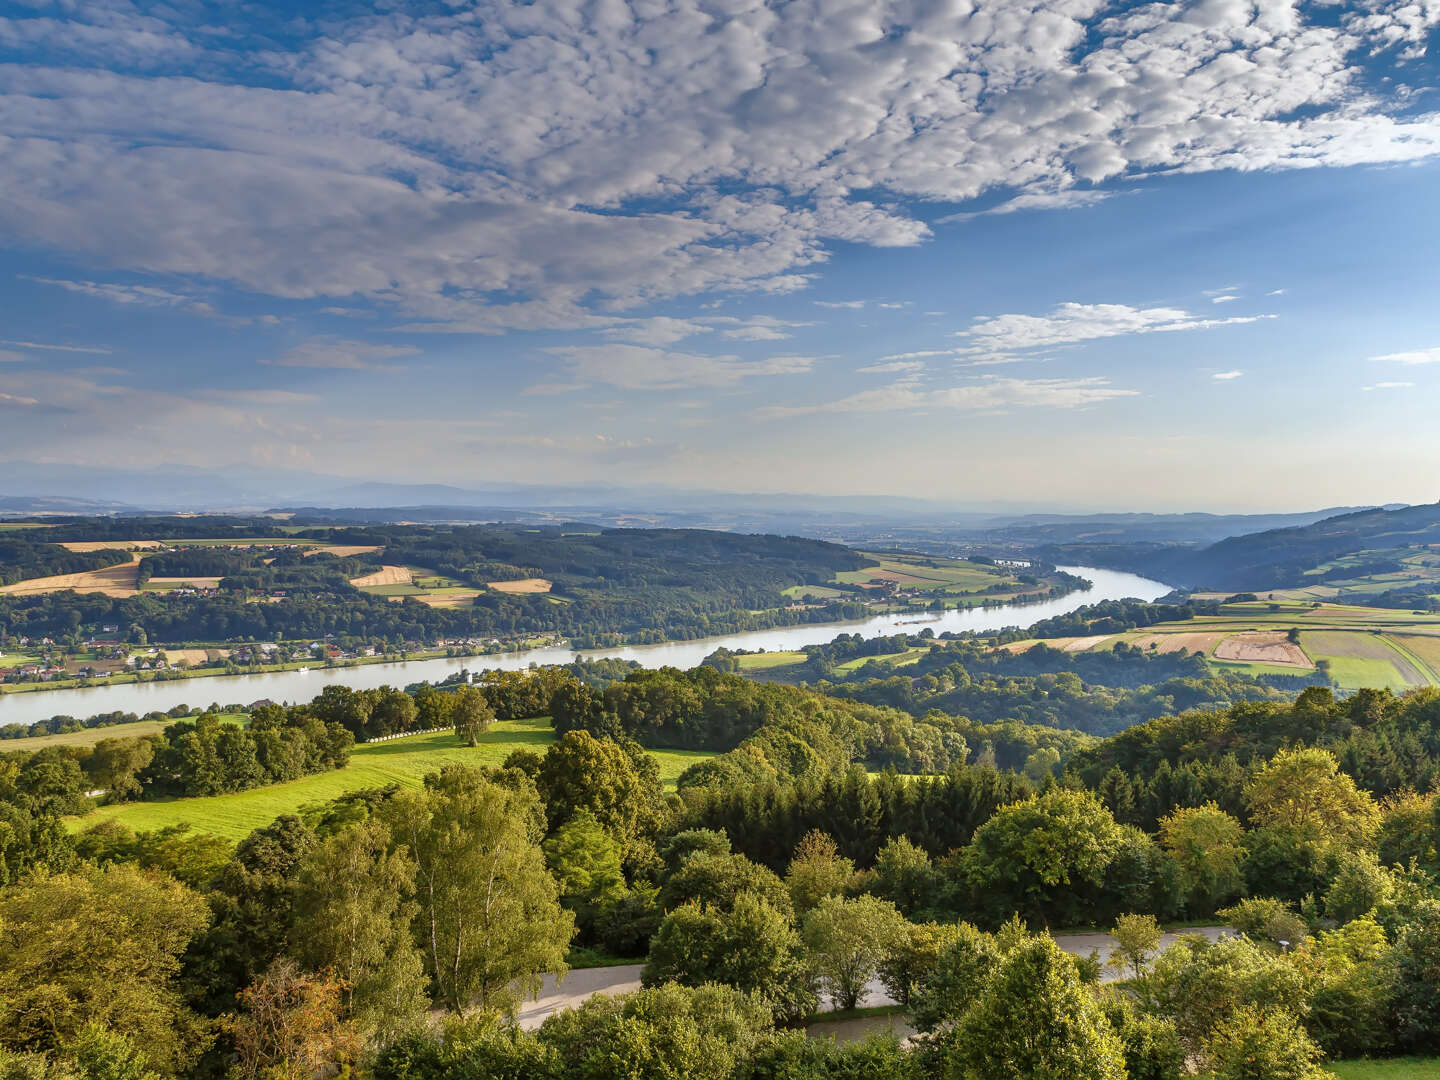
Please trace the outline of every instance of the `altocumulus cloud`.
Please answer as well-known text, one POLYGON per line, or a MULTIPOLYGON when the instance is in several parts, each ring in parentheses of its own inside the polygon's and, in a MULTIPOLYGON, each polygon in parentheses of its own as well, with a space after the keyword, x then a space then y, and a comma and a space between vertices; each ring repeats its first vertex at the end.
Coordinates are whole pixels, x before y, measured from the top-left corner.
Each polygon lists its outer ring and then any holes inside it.
MULTIPOLYGON (((0 37, 14 61, 0 68, 0 229, 22 243, 105 267, 225 282, 280 298, 359 297, 394 308, 421 329, 477 332, 614 326, 616 309, 714 289, 785 292, 806 286, 834 242, 904 247, 931 236, 916 206, 1002 196, 998 211, 1085 205, 1103 196, 1103 185, 1170 173, 1409 161, 1440 154, 1440 116, 1375 88, 1406 83, 1404 66, 1422 55, 1440 7, 1403 0, 1351 0, 1318 6, 1224 0, 1117 8, 1100 0, 981 0, 961 5, 885 0, 840 5, 810 0, 576 6, 562 1, 395 6, 301 24, 247 8, 265 52, 243 53, 186 4, 141 11, 117 0, 4 18, 0 37)), ((69 284, 121 303, 185 306, 193 297, 122 292, 88 280, 69 284)))

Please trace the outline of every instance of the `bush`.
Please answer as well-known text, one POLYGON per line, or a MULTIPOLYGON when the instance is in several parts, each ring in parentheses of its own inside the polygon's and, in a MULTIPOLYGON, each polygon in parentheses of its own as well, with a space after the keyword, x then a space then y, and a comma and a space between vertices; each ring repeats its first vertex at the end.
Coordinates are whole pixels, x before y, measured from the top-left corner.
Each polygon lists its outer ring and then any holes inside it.
POLYGON ((1218 1023, 1205 1047, 1215 1080, 1308 1080, 1326 1075, 1317 1065, 1323 1054, 1292 1014, 1282 1009, 1265 1009, 1246 1004, 1218 1023))
POLYGON ((1280 901, 1267 898, 1248 898, 1216 913, 1233 927, 1252 939, 1283 947, 1298 947, 1308 941, 1309 933, 1303 920, 1280 901))

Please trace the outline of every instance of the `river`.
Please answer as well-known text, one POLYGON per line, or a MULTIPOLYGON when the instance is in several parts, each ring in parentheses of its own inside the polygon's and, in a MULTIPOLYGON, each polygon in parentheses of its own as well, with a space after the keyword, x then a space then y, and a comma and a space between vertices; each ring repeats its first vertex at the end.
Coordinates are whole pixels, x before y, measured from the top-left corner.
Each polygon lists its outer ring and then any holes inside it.
POLYGON ((210 703, 247 703, 261 699, 292 703, 312 700, 329 683, 340 683, 357 689, 440 680, 459 669, 522 669, 532 664, 565 664, 577 659, 622 658, 650 667, 693 668, 717 648, 781 651, 827 642, 843 632, 868 638, 898 633, 988 631, 1031 624, 1102 600, 1132 598, 1151 601, 1171 591, 1171 586, 1132 574, 1095 568, 1070 566, 1058 568, 1092 581, 1091 588, 1036 603, 952 610, 941 613, 906 613, 877 616, 862 620, 800 625, 652 645, 579 650, 558 646, 485 656, 374 664, 348 668, 327 668, 146 683, 128 683, 0 696, 0 724, 29 724, 60 714, 82 718, 103 712, 122 711, 142 714, 186 703, 202 708, 210 703))

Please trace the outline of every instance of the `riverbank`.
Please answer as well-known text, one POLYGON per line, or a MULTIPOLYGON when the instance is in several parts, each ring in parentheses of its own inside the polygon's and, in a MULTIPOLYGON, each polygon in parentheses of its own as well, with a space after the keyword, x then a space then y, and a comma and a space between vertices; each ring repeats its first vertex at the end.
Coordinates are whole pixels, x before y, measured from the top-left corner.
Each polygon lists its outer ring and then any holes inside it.
MULTIPOLYGON (((1065 614, 1087 604, 1130 597, 1151 601, 1171 591, 1168 585, 1129 574, 1085 567, 1059 567, 1091 582, 1090 588, 1033 604, 1014 604, 939 612, 905 612, 830 623, 811 623, 651 645, 580 649, 559 645, 476 656, 411 659, 398 663, 378 658, 352 668, 313 666, 309 669, 232 676, 222 695, 237 701, 301 702, 315 699, 327 685, 338 683, 357 689, 405 685, 421 681, 438 682, 464 669, 522 670, 532 665, 565 665, 581 659, 630 659, 645 667, 694 668, 716 649, 780 652, 828 642, 843 632, 867 638, 930 629, 935 633, 993 632, 1065 614)), ((189 680, 108 684, 0 697, 0 723, 34 723, 60 713, 78 717, 116 711, 144 714, 190 703, 196 689, 189 680)))

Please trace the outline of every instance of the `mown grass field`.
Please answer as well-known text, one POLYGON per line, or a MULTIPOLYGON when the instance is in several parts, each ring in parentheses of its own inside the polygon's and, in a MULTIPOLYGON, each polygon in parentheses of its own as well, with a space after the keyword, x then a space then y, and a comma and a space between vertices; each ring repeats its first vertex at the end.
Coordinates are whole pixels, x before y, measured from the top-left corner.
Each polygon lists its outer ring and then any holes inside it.
POLYGON ((1440 1058, 1396 1058, 1392 1059, 1362 1059, 1326 1062, 1324 1066, 1342 1080, 1440 1080, 1440 1058))
MULTIPOLYGON (((154 802, 136 802, 103 807, 68 822, 73 830, 108 820, 116 820, 139 832, 187 822, 196 830, 237 840, 282 814, 295 811, 308 804, 323 803, 351 791, 391 785, 419 786, 425 775, 451 763, 497 767, 512 750, 526 748, 541 753, 555 740, 548 718, 498 723, 480 737, 480 746, 467 747, 450 731, 356 746, 347 768, 228 795, 154 802)), ((685 767, 714 755, 696 751, 655 751, 663 781, 671 788, 685 767)))
POLYGON ((804 663, 809 657, 802 651, 776 651, 738 656, 736 660, 740 671, 762 671, 804 663))
MULTIPOLYGON (((81 731, 13 739, 0 739, 0 753, 15 751, 33 751, 52 746, 92 746, 103 739, 139 737, 158 734, 171 724, 176 723, 175 718, 162 721, 138 721, 133 723, 112 725, 87 729, 81 731)), ((243 725, 249 721, 244 713, 218 713, 216 717, 223 722, 243 725)))

